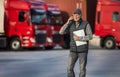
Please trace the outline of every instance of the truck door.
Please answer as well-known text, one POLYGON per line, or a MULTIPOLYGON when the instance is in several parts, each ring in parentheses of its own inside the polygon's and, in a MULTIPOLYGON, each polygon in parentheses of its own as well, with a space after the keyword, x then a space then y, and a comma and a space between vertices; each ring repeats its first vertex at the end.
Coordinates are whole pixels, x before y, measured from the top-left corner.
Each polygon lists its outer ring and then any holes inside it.
POLYGON ((120 41, 120 9, 113 11, 112 14, 112 23, 113 27, 112 31, 113 31, 116 38, 116 41, 120 41))
POLYGON ((18 13, 18 22, 17 29, 19 30, 18 33, 19 31, 22 35, 26 35, 26 31, 28 31, 30 22, 28 22, 29 18, 28 20, 29 16, 28 18, 29 14, 28 16, 27 12, 21 11, 18 13))

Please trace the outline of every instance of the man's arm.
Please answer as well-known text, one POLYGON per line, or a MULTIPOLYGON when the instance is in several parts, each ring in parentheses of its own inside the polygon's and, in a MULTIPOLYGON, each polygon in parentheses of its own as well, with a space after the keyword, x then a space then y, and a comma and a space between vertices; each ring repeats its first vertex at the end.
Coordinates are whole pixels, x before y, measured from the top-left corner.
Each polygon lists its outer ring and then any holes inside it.
POLYGON ((63 25, 60 30, 59 33, 60 34, 62 35, 67 33, 68 31, 68 27, 69 25, 67 23, 63 25))
POLYGON ((91 28, 89 24, 87 24, 86 28, 85 32, 86 30, 86 35, 84 36, 79 37, 79 36, 74 35, 74 37, 73 37, 75 41, 87 41, 92 39, 93 37, 91 28))
POLYGON ((92 31, 90 25, 91 24, 87 24, 86 28, 85 32, 86 30, 86 35, 82 37, 79 37, 79 40, 82 41, 87 41, 92 39, 93 38, 92 31))
POLYGON ((69 26, 71 25, 72 21, 70 20, 73 20, 73 16, 69 17, 68 21, 62 26, 59 32, 59 34, 63 35, 64 34, 68 32, 69 30, 69 26))

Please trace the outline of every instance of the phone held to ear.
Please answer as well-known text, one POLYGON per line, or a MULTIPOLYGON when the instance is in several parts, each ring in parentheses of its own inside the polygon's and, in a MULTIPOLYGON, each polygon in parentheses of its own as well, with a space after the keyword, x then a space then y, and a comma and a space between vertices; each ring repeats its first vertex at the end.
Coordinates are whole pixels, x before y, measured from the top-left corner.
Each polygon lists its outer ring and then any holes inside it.
POLYGON ((69 24, 73 22, 74 20, 73 21, 73 16, 70 16, 67 22, 67 24, 69 24))

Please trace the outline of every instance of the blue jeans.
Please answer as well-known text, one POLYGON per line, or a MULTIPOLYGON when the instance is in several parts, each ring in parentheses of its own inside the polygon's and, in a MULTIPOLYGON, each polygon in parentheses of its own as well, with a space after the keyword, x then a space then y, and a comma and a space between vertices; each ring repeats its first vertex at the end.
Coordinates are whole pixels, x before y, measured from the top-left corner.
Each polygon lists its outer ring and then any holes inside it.
POLYGON ((68 77, 75 77, 74 68, 76 62, 79 58, 79 62, 80 68, 79 66, 80 72, 79 77, 85 77, 86 75, 86 71, 87 57, 87 53, 80 53, 70 52, 69 56, 68 61, 67 71, 68 77))

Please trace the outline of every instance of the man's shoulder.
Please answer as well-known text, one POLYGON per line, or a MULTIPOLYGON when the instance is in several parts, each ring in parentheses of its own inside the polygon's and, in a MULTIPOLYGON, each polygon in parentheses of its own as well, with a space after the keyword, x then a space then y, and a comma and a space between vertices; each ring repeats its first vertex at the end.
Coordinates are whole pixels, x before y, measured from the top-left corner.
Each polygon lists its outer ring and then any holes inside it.
POLYGON ((83 23, 89 24, 90 23, 86 20, 82 20, 83 23))
POLYGON ((82 23, 83 25, 88 26, 86 25, 90 23, 89 22, 85 20, 83 20, 82 23))

